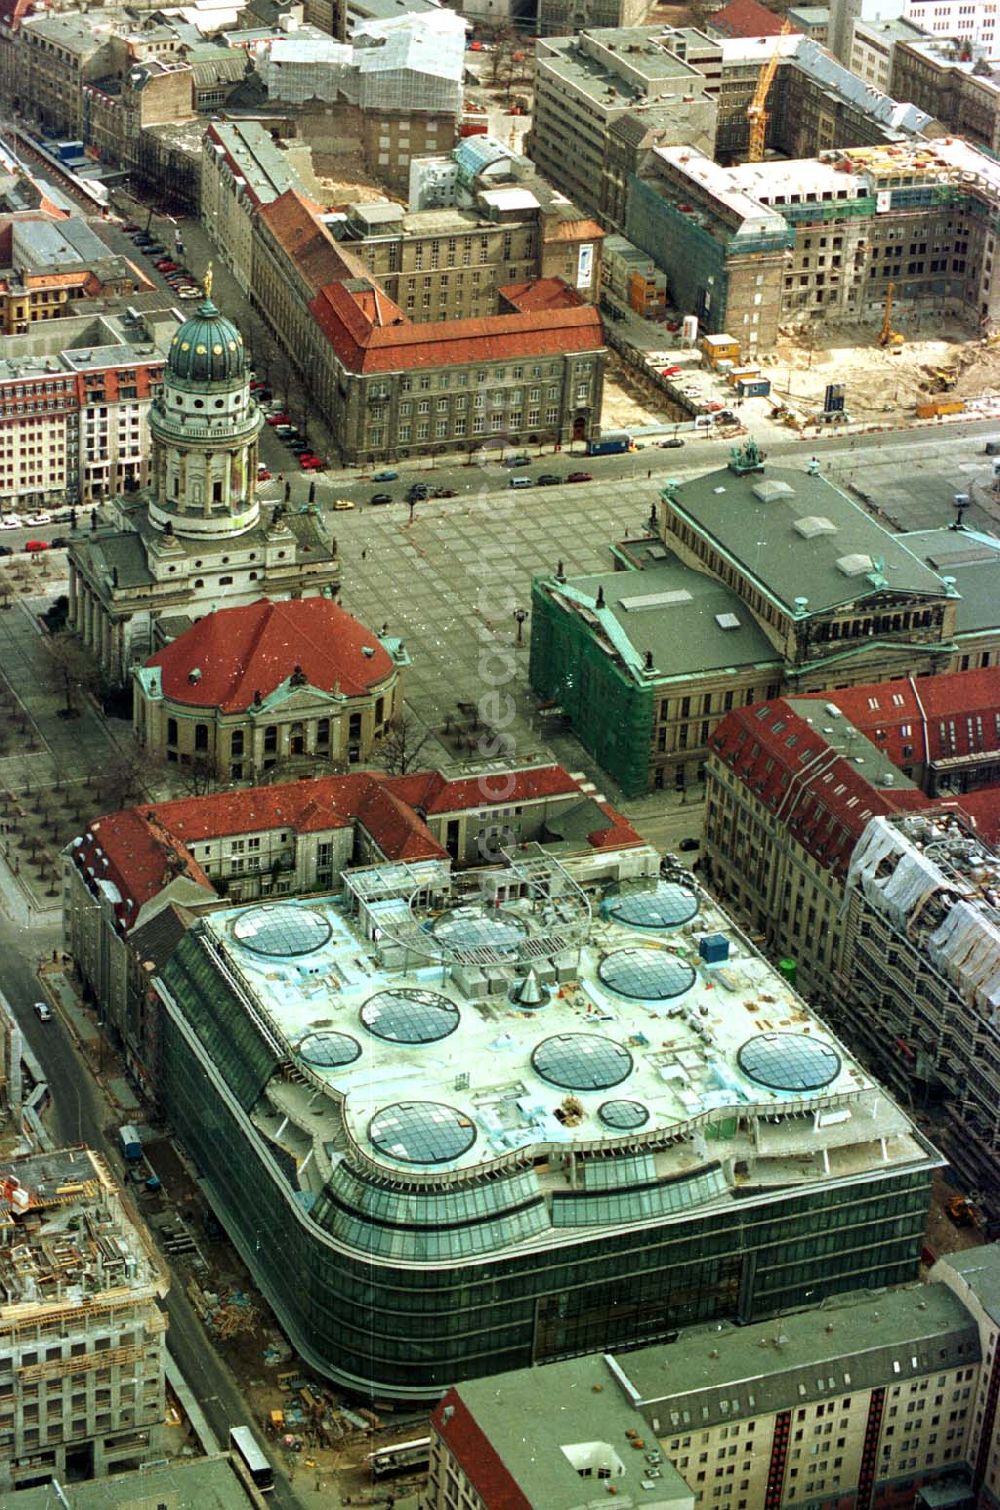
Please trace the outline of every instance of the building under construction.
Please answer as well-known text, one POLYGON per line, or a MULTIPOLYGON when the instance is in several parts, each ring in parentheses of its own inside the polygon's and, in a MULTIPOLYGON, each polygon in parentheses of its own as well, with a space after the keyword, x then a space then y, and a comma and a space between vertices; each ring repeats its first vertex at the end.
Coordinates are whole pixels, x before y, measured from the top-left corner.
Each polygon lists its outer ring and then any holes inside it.
POLYGON ((89 1478, 136 1467, 159 1454, 158 1434, 165 1418, 164 1343, 166 1320, 157 1303, 162 1271, 125 1211, 108 1172, 96 1154, 81 1148, 34 1155, 0 1165, 0 1494, 51 1480, 89 1478))
POLYGON ((992 288, 992 263, 1000 213, 1000 166, 977 149, 957 139, 829 150, 814 158, 748 163, 726 169, 690 147, 655 148, 645 181, 634 183, 628 206, 627 236, 657 258, 679 307, 698 315, 707 330, 730 332, 746 350, 768 350, 774 345, 779 325, 795 317, 849 320, 875 319, 884 312, 891 285, 896 309, 970 316, 982 323, 1000 316, 1000 287, 992 288))

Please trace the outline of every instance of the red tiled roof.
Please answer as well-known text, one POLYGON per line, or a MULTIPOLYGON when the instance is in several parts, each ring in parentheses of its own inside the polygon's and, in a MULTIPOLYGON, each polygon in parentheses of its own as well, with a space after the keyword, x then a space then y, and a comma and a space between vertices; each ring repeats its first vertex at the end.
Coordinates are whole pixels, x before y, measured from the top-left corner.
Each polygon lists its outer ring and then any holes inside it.
POLYGON ((236 712, 251 708, 257 692, 265 699, 300 667, 308 685, 329 693, 338 688, 346 697, 361 695, 390 676, 395 663, 377 638, 341 607, 327 598, 317 596, 289 601, 260 600, 250 605, 219 610, 205 616, 145 663, 161 670, 164 698, 189 706, 236 712), (201 675, 192 683, 190 676, 196 669, 201 675))
POLYGON ((420 323, 411 323, 391 300, 367 280, 343 280, 329 283, 310 304, 311 311, 342 364, 352 372, 380 372, 596 350, 604 345, 600 314, 591 305, 468 319, 420 323))
POLYGON ((430 831, 426 823, 412 807, 391 789, 390 783, 384 779, 372 780, 357 810, 357 820, 362 823, 387 859, 413 861, 419 859, 445 858, 447 852, 430 831))
POLYGON ((581 295, 560 278, 551 277, 520 281, 498 288, 498 295, 519 312, 560 309, 576 309, 585 303, 581 295))
POLYGON ((595 220, 585 218, 576 220, 560 220, 556 224, 545 227, 543 231, 543 242, 563 241, 572 242, 580 240, 603 240, 607 234, 595 220))
POLYGON ((857 686, 811 696, 817 700, 834 703, 851 723, 900 767, 974 760, 978 756, 985 758, 1000 751, 1000 666, 981 669, 857 686))
POLYGON ((977 835, 993 848, 997 848, 1000 843, 1000 786, 989 786, 970 792, 963 793, 958 800, 960 807, 971 820, 977 835))
MULTIPOLYGON (((579 794, 578 784, 561 766, 550 765, 451 781, 437 772, 419 772, 395 778, 372 772, 357 772, 182 799, 130 809, 93 822, 88 839, 74 852, 78 864, 112 881, 122 897, 125 925, 131 926, 143 904, 157 895, 173 873, 184 874, 211 891, 211 882, 189 851, 190 846, 233 835, 281 830, 299 834, 324 832, 362 824, 388 860, 444 857, 445 851, 430 831, 425 817, 480 811, 579 794)), ((588 843, 595 849, 642 843, 641 837, 610 804, 601 804, 609 823, 588 835, 588 843)))
POLYGON ((295 266, 312 294, 316 294, 324 284, 332 280, 364 276, 366 270, 360 258, 339 246, 319 218, 322 212, 320 206, 294 189, 290 189, 276 199, 258 209, 256 213, 269 230, 275 242, 295 266))
POLYGON ((790 833, 793 838, 828 870, 844 875, 854 847, 871 818, 926 808, 931 802, 920 789, 874 787, 858 765, 829 746, 821 731, 794 712, 784 698, 733 711, 724 718, 710 739, 710 748, 790 833))
POLYGON ((102 882, 111 884, 120 899, 117 903, 105 885, 105 893, 113 903, 115 914, 126 929, 134 924, 142 907, 174 879, 182 875, 206 889, 209 898, 213 893, 212 882, 173 831, 139 809, 128 809, 94 821, 73 853, 76 863, 96 892, 102 882))
POLYGON ((544 1510, 527 1499, 458 1391, 452 1387, 432 1414, 432 1426, 488 1510, 544 1510))
MULTIPOLYGON (((728 5, 712 14, 709 19, 711 30, 720 35, 728 37, 781 36, 784 25, 784 17, 775 14, 757 0, 731 0, 728 5)), ((798 32, 798 27, 789 26, 789 31, 798 32)))

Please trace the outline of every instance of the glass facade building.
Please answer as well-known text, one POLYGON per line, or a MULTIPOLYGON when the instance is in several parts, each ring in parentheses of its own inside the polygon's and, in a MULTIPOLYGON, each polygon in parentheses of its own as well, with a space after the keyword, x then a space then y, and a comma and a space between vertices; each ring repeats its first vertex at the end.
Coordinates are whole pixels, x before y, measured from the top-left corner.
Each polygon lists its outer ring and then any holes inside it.
MULTIPOLYGON (((214 1206, 294 1345, 309 1364, 346 1387, 379 1397, 428 1400, 456 1381, 568 1356, 665 1340, 684 1324, 725 1317, 750 1321, 845 1290, 898 1283, 915 1277, 936 1154, 688 877, 697 915, 646 944, 687 962, 694 980, 683 1001, 643 1003, 611 993, 596 973, 601 953, 639 939, 606 910, 600 920, 560 866, 515 860, 481 898, 483 928, 472 935, 436 926, 451 901, 446 865, 430 878, 402 866, 345 874, 345 896, 310 905, 330 920, 331 937, 310 953, 254 959, 239 935, 240 908, 206 916, 186 935, 157 983, 163 1007, 161 1085, 170 1121, 200 1169, 214 1206), (765 1011, 825 1045, 832 1083, 804 1092, 768 1089, 741 1074, 737 1058, 765 1011), (461 1021, 442 1041, 387 1041, 365 1024, 364 1004, 405 982, 420 1008, 429 987, 453 1001, 461 1021), (552 998, 529 1012, 510 1001, 509 985, 529 959, 552 998), (555 1042, 570 1071, 578 1091, 550 1083, 531 1063, 535 1049, 555 1042), (318 1065, 306 1050, 323 1031, 351 1035, 361 1054, 318 1065), (700 960, 699 937, 724 931, 731 948, 723 966, 700 960), (625 1101, 646 1114, 640 1127, 609 1125, 600 1108, 625 1101), (626 1081, 612 1093, 599 1085, 610 1062, 626 1081), (491 944, 488 937, 501 902, 510 916, 491 944), (487 992, 491 972, 508 988, 487 992)), ((657 881, 631 883, 655 903, 657 881)))

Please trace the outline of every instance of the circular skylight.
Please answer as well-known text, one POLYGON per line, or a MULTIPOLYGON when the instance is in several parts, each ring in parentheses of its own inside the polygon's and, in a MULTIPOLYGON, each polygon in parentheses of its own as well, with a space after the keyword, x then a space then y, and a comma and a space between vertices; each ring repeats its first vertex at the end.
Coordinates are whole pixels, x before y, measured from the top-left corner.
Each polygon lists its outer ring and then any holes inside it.
POLYGON ((588 1091, 609 1088, 618 1084, 628 1076, 633 1066, 631 1054, 625 1047, 601 1035, 579 1033, 552 1036, 539 1043, 532 1053, 531 1062, 537 1073, 552 1085, 571 1090, 588 1091))
POLYGON ((427 1044, 447 1037, 459 1026, 460 1014, 457 1006, 442 994, 416 989, 382 991, 369 998, 361 1008, 360 1017, 365 1027, 377 1037, 386 1041, 407 1044, 427 1044))
POLYGON ((255 953, 272 957, 281 957, 305 955, 322 947, 331 936, 332 928, 328 920, 320 913, 311 908, 280 904, 255 907, 237 917, 232 926, 233 937, 242 945, 255 953))
POLYGON ((695 970, 684 961, 663 949, 627 948, 615 951, 601 961, 598 970, 599 979, 617 994, 638 1000, 655 1001, 677 997, 689 989, 695 980, 695 970))
POLYGON ((678 927, 698 916, 698 902, 696 894, 688 888, 673 882, 662 881, 649 890, 627 892, 613 898, 606 906, 607 916, 626 926, 648 929, 666 929, 678 927))
POLYGON ((462 906, 448 912, 433 923, 434 938, 451 952, 484 948, 494 950, 515 950, 527 932, 525 924, 511 914, 500 909, 486 909, 476 906, 462 906))
POLYGON ((442 1164, 456 1159, 472 1146, 477 1137, 475 1124, 468 1115, 444 1104, 429 1102, 395 1103, 380 1110, 371 1120, 368 1131, 371 1142, 380 1152, 400 1162, 423 1165, 442 1164))
POLYGON ((298 1045, 298 1055, 307 1063, 316 1067, 330 1068, 350 1064, 360 1056, 361 1047, 358 1041, 350 1035, 328 1031, 316 1031, 306 1035, 298 1045))
POLYGON ((841 1057, 831 1045, 806 1035, 776 1032, 756 1035, 741 1046, 737 1055, 738 1067, 753 1081, 768 1088, 789 1091, 815 1090, 826 1086, 836 1078, 841 1067, 841 1057))
POLYGON ((643 1126, 649 1119, 649 1110, 639 1102, 628 1100, 608 1100, 600 1106, 598 1115, 601 1121, 607 1126, 616 1130, 632 1130, 643 1126))

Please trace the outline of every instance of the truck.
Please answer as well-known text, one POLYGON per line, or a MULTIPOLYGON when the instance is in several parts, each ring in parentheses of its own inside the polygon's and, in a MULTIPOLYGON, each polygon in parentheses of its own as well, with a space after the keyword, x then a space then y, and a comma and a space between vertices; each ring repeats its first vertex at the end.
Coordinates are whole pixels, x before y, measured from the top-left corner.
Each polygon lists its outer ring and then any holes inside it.
POLYGON ((142 1142, 138 1131, 134 1125, 122 1125, 118 1131, 118 1139, 121 1152, 126 1161, 131 1164, 139 1162, 143 1156, 142 1142))
POLYGON ((598 439, 592 440, 588 443, 587 454, 591 456, 596 456, 627 453, 631 448, 631 437, 626 431, 608 431, 598 439))

